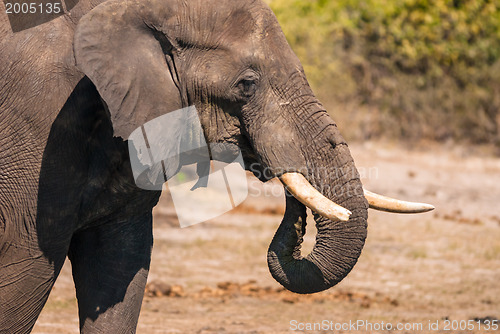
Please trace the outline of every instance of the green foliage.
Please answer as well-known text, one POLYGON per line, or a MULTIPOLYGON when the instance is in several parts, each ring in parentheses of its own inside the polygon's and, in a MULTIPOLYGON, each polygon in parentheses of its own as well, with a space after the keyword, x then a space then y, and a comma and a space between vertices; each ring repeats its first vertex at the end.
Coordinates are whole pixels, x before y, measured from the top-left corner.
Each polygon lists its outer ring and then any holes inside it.
POLYGON ((344 111, 331 113, 341 123, 350 123, 349 128, 355 127, 360 130, 347 136, 362 139, 381 136, 396 138, 446 140, 450 138, 472 142, 493 142, 500 146, 500 1, 489 0, 269 0, 270 6, 275 12, 289 42, 303 64, 309 80, 319 97, 329 105, 340 105, 344 111))

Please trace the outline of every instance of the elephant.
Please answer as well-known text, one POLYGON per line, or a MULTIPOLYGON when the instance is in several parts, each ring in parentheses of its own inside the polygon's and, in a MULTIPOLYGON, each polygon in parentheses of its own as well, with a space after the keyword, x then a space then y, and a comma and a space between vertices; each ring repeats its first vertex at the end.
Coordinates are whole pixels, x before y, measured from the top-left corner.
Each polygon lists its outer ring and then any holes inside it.
MULTIPOLYGON (((268 266, 273 277, 289 290, 299 293, 312 293, 328 289, 342 280, 356 264, 365 242, 369 207, 392 212, 423 212, 433 209, 431 205, 400 201, 365 191, 347 145, 335 123, 311 90, 300 62, 289 45, 272 10, 261 0, 82 0, 64 8, 61 14, 34 26, 13 29, 15 18, 0 13, 0 301, 0 333, 27 333, 32 330, 66 258, 71 261, 82 333, 135 333, 147 278, 153 241, 152 212, 162 191, 142 189, 135 184, 127 139, 134 130, 162 115, 195 105, 207 143, 225 143, 237 146, 243 155, 244 165, 264 182, 277 176, 286 188, 286 212, 268 250, 268 266), (304 258, 299 250, 305 230, 306 206, 312 210, 318 231, 315 247, 304 258)), ((169 168, 177 171, 182 162, 176 159, 169 168)))

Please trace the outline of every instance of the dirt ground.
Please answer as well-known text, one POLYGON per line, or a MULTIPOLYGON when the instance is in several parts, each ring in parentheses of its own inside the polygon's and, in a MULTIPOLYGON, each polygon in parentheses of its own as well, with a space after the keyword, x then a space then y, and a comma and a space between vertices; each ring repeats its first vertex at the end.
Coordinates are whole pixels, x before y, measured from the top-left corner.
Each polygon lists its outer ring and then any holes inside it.
MULTIPOLYGON (((437 207, 434 212, 418 215, 399 215, 370 211, 368 236, 365 247, 357 265, 344 281, 328 291, 313 295, 297 295, 283 290, 270 276, 266 262, 267 247, 280 221, 284 206, 283 195, 271 196, 281 192, 280 184, 273 182, 263 185, 250 177, 251 192, 246 201, 233 211, 211 221, 186 228, 179 228, 169 196, 163 196, 154 214, 154 232, 155 242, 147 292, 139 321, 138 333, 352 333, 494 333, 492 324, 500 315, 500 159, 454 147, 438 147, 409 151, 389 144, 370 143, 350 146, 366 187, 373 191, 405 199, 432 203, 437 207), (257 190, 268 195, 256 197, 257 190)), ((34 333, 78 333, 76 300, 72 282, 70 264, 66 263, 49 299, 34 329, 34 333)), ((310 250, 314 241, 314 224, 309 224, 304 249, 310 250)))

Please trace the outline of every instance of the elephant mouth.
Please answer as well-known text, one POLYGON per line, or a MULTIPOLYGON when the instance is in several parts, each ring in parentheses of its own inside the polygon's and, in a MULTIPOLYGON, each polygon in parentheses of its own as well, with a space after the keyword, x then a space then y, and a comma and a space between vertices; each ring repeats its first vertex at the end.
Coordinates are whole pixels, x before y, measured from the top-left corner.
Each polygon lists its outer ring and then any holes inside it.
MULTIPOLYGON (((352 213, 347 209, 332 201, 323 195, 311 185, 307 179, 301 173, 286 173, 280 176, 281 181, 289 192, 301 203, 320 215, 326 218, 333 220, 348 221, 352 213)), ((433 210, 434 206, 424 203, 409 202, 396 199, 374 193, 363 188, 365 198, 368 200, 369 207, 376 210, 394 213, 423 213, 433 210)))

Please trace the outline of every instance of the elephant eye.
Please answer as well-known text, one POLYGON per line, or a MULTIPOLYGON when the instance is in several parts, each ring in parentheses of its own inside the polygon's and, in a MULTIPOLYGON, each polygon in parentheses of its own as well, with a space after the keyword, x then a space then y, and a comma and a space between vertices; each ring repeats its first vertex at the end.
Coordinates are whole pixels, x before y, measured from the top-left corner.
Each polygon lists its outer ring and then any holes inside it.
POLYGON ((239 82, 237 86, 241 93, 242 97, 246 98, 250 98, 251 97, 255 94, 257 86, 255 80, 244 79, 239 82))

